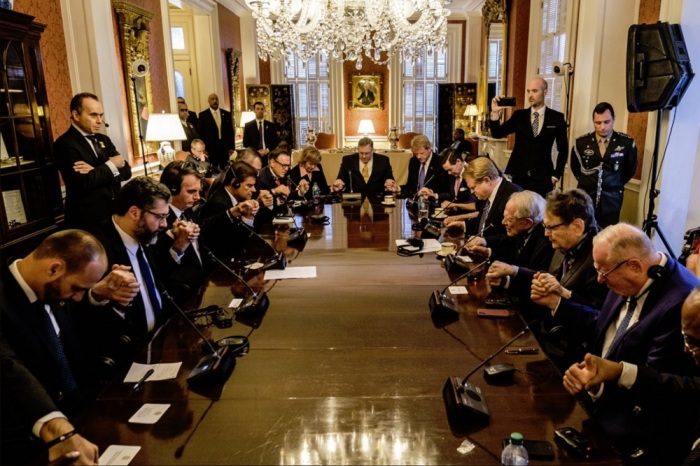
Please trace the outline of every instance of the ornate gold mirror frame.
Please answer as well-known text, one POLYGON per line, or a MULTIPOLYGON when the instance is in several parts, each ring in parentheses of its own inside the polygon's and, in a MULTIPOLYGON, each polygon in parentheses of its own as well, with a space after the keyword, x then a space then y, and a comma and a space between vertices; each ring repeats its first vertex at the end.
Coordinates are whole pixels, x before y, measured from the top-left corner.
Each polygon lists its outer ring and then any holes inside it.
POLYGON ((153 14, 134 5, 124 2, 115 2, 114 6, 118 21, 123 63, 128 100, 132 141, 132 146, 134 157, 142 157, 146 154, 157 152, 157 144, 152 145, 141 144, 141 140, 145 140, 148 117, 153 110, 153 103, 151 77, 147 65, 144 73, 133 74, 132 66, 136 60, 143 60, 148 66, 149 62, 149 24, 153 14))
POLYGON ((226 51, 226 55, 229 83, 230 109, 233 119, 234 128, 237 128, 240 118, 242 109, 240 107, 240 87, 241 75, 240 70, 241 52, 228 48, 226 51))
MULTIPOLYGON (((508 29, 507 6, 507 0, 485 0, 482 10, 483 24, 485 33, 484 48, 483 53, 484 61, 481 70, 480 86, 478 90, 479 94, 478 104, 480 113, 484 114, 488 113, 490 102, 488 102, 488 73, 490 28, 493 23, 502 23, 503 29, 501 71, 501 88, 504 92, 506 88, 506 84, 508 29)), ((489 115, 486 115, 487 120, 489 115)))

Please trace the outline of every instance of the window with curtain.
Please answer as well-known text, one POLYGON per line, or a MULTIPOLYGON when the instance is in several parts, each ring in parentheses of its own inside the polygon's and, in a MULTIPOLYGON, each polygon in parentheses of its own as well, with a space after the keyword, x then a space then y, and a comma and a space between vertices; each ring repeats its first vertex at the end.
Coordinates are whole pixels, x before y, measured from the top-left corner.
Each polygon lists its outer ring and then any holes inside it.
POLYGON ((414 62, 404 61, 403 66, 403 119, 401 126, 404 132, 415 132, 425 134, 435 144, 435 131, 434 124, 436 116, 436 103, 435 98, 437 83, 446 83, 448 74, 447 51, 428 54, 424 51, 420 59, 414 62))
POLYGON ((310 126, 317 132, 331 132, 330 91, 330 82, 328 60, 325 54, 319 53, 306 63, 290 54, 285 62, 284 68, 286 83, 293 85, 293 91, 295 95, 295 110, 298 139, 300 146, 304 146, 307 131, 310 126))
POLYGON ((548 84, 548 92, 545 103, 548 107, 564 112, 565 100, 564 77, 555 75, 552 69, 554 61, 565 62, 567 47, 567 0, 543 0, 540 33, 540 45, 539 72, 546 80, 548 84))
POLYGON ((492 23, 490 27, 488 61, 488 71, 487 82, 495 86, 495 95, 502 95, 503 93, 501 87, 502 83, 503 43, 503 23, 492 23))

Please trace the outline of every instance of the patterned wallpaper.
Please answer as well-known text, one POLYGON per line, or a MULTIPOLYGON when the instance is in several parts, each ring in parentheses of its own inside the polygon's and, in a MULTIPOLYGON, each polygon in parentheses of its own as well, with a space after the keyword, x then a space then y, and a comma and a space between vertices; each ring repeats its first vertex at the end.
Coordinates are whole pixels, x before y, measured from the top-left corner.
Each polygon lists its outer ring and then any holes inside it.
POLYGON ((72 95, 63 28, 61 10, 59 1, 33 0, 14 0, 14 10, 34 16, 36 21, 47 25, 41 40, 41 50, 47 91, 53 138, 56 138, 66 131, 70 124, 69 119, 69 108, 72 95))

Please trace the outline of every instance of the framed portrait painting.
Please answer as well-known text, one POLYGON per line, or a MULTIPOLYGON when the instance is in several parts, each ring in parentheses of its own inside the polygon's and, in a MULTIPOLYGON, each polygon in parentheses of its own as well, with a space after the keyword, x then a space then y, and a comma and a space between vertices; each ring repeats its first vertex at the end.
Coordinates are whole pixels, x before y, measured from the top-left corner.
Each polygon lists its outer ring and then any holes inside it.
POLYGON ((382 109, 381 90, 381 81, 379 75, 358 75, 352 76, 350 109, 382 109))

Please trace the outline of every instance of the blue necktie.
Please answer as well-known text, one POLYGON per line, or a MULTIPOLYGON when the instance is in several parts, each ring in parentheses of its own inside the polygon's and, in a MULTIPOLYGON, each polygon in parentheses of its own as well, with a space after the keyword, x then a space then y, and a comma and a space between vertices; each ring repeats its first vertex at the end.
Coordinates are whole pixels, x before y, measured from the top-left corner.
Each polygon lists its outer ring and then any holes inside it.
MULTIPOLYGON (((57 363, 59 368, 59 383, 64 396, 78 391, 78 386, 67 358, 61 341, 45 308, 43 303, 36 301, 35 305, 42 331, 45 333, 46 340, 57 363)), ((55 315, 55 311, 52 307, 52 311, 55 315)))
POLYGON ((424 187, 425 181, 425 163, 422 163, 420 169, 418 179, 418 190, 419 190, 424 187))
POLYGON ((154 279, 149 265, 146 259, 142 248, 140 246, 136 254, 143 280, 145 281, 146 286, 149 297, 154 314, 154 316, 157 320, 161 312, 161 305, 160 298, 156 290, 154 279))
POLYGON ((637 299, 633 297, 629 297, 627 301, 628 303, 626 315, 624 316, 623 320, 617 330, 609 348, 607 352, 606 357, 615 346, 618 341, 626 331, 628 327, 637 304, 637 299))

